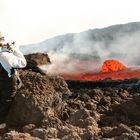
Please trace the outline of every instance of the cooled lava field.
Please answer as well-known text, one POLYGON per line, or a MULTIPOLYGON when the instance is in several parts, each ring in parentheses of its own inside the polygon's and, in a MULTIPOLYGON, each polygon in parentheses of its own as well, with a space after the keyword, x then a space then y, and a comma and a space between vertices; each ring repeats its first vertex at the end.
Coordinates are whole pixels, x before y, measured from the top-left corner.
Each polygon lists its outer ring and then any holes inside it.
POLYGON ((79 81, 68 80, 66 81, 70 90, 72 91, 72 95, 67 101, 67 106, 63 113, 63 120, 67 122, 69 120, 68 122, 73 125, 82 128, 86 128, 84 132, 80 137, 84 140, 110 140, 123 140, 128 139, 133 140, 137 140, 140 138, 139 133, 140 135, 140 117, 139 119, 140 111, 140 80, 137 78, 127 80, 114 80, 110 79, 95 81, 79 81))
MULTIPOLYGON (((122 65, 121 64, 121 68, 115 65, 107 70, 106 68, 98 73, 90 74, 85 74, 80 77, 79 76, 72 78, 73 75, 69 77, 51 76, 47 75, 37 67, 32 65, 28 65, 25 69, 19 70, 20 76, 24 85, 18 90, 8 113, 5 118, 5 122, 0 124, 0 136, 2 140, 16 140, 20 139, 27 140, 48 140, 52 139, 57 140, 140 140, 140 76, 140 68, 127 68, 122 65)), ((43 58, 47 58, 47 56, 43 56, 43 58)))

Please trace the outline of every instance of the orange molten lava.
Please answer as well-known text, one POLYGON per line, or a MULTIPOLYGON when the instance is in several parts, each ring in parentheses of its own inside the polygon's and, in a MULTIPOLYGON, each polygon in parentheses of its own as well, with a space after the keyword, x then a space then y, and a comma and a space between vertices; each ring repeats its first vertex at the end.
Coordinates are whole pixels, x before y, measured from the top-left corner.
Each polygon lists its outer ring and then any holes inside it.
POLYGON ((126 66, 125 66, 120 62, 117 60, 106 60, 103 65, 102 68, 101 72, 106 73, 120 71, 126 69, 126 66))
POLYGON ((94 74, 95 73, 91 74, 87 74, 71 75, 62 75, 60 76, 64 77, 65 80, 80 80, 89 81, 93 81, 102 80, 110 78, 113 80, 121 80, 135 78, 140 78, 140 68, 127 68, 124 70, 115 72, 105 73, 100 73, 102 72, 98 73, 94 74))
POLYGON ((91 61, 92 60, 87 61, 83 60, 79 61, 72 60, 77 67, 81 69, 82 68, 84 68, 84 71, 88 66, 92 66, 91 68, 93 67, 93 72, 90 68, 90 71, 88 72, 84 72, 86 71, 79 73, 64 73, 50 74, 51 75, 57 75, 61 76, 66 80, 77 80, 90 81, 94 81, 108 79, 108 78, 114 80, 121 80, 135 78, 140 78, 140 66, 134 67, 127 67, 117 60, 109 60, 105 61, 103 65, 99 62, 91 61), (94 68, 98 68, 99 66, 98 71, 94 71, 94 68), (102 69, 99 69, 101 66, 102 66, 102 69))

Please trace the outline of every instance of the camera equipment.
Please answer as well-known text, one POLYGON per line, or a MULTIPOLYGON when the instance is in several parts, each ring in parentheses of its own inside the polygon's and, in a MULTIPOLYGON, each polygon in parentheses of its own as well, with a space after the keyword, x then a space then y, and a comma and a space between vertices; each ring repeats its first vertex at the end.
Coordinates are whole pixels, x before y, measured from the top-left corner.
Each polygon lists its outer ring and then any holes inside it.
POLYGON ((0 44, 0 47, 2 47, 6 49, 10 52, 13 52, 14 51, 15 43, 16 42, 11 42, 10 44, 8 43, 4 44, 0 44))

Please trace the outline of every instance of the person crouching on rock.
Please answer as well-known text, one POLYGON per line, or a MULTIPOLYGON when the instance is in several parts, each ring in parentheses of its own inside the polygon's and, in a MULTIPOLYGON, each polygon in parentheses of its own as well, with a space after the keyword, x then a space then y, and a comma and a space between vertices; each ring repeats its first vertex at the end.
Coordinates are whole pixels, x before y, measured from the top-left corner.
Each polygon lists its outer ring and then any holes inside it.
POLYGON ((21 80, 20 79, 16 70, 16 68, 24 68, 27 64, 26 60, 24 56, 19 50, 16 46, 15 48, 15 44, 14 42, 10 44, 9 43, 5 44, 4 43, 5 40, 0 31, 0 123, 4 121, 4 119, 6 116, 9 110, 10 105, 14 96, 15 96, 16 92, 16 90, 20 88, 22 84, 21 80))

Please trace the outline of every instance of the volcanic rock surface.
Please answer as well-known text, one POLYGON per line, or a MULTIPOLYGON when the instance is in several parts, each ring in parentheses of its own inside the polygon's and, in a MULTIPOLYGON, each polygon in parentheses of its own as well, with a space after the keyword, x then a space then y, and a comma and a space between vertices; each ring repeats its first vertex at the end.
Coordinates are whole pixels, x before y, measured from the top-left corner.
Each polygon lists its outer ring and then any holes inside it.
POLYGON ((14 100, 10 108, 9 113, 6 117, 5 124, 0 124, 0 135, 2 140, 16 140, 20 139, 27 140, 46 140, 53 139, 72 140, 70 139, 79 140, 105 140, 109 139, 116 140, 126 140, 124 139, 136 140, 140 139, 140 80, 136 78, 127 80, 118 80, 114 81, 110 79, 103 80, 99 81, 66 81, 62 78, 58 76, 53 76, 43 75, 38 71, 35 72, 29 69, 25 69, 23 70, 19 70, 20 76, 24 85, 18 90, 14 100))
POLYGON ((20 76, 24 85, 21 87, 22 88, 16 92, 18 92, 10 109, 6 122, 10 125, 22 125, 30 123, 36 123, 34 124, 40 123, 43 119, 48 117, 49 114, 59 113, 62 107, 62 101, 65 97, 66 96, 70 94, 70 92, 63 78, 59 77, 55 77, 43 76, 39 73, 31 72, 33 71, 23 70, 25 71, 20 71, 20 76))
POLYGON ((27 67, 31 67, 32 69, 33 66, 42 65, 47 63, 51 63, 50 59, 48 55, 49 54, 40 53, 37 53, 33 54, 25 55, 25 57, 27 61, 27 67))
POLYGON ((27 66, 23 69, 31 69, 32 71, 39 72, 43 74, 45 73, 38 67, 39 65, 50 64, 51 62, 49 57, 48 54, 40 53, 32 53, 34 54, 25 55, 25 57, 27 61, 27 66))

